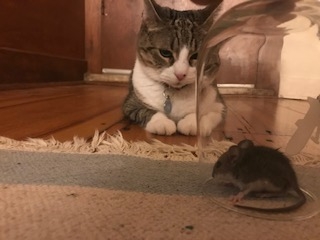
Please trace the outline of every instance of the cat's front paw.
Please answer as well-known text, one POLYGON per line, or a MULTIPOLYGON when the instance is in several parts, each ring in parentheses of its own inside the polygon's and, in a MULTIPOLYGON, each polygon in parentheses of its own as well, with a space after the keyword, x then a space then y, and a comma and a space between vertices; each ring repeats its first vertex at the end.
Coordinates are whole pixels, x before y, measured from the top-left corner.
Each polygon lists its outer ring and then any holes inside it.
POLYGON ((200 131, 200 136, 205 137, 209 136, 213 133, 212 132, 222 120, 222 115, 221 113, 213 112, 209 112, 201 117, 200 122, 200 127, 199 125, 200 131))
POLYGON ((159 112, 155 114, 154 114, 151 119, 147 124, 145 129, 149 132, 154 134, 163 135, 171 135, 175 133, 176 131, 176 126, 175 122, 168 118, 167 117, 167 116, 160 112, 159 112))
POLYGON ((183 134, 186 135, 196 135, 197 133, 197 128, 196 115, 197 114, 193 113, 186 116, 178 122, 177 127, 178 131, 183 134))

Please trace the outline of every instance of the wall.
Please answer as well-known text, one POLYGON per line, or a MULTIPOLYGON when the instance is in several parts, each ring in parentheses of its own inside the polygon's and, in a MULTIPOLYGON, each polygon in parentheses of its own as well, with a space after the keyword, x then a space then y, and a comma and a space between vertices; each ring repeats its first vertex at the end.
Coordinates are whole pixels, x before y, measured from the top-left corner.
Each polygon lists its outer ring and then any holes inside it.
POLYGON ((311 26, 310 21, 303 17, 299 17, 283 25, 298 30, 302 30, 290 34, 284 37, 284 44, 281 57, 281 77, 279 95, 280 97, 300 99, 305 99, 308 97, 316 98, 320 93, 320 42, 318 34, 319 30, 319 26, 315 25, 311 26))

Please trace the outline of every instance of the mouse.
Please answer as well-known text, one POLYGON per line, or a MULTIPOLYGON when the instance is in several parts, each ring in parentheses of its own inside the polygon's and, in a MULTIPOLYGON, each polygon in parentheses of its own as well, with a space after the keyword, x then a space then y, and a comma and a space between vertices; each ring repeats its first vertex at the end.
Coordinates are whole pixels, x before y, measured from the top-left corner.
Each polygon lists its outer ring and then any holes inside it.
POLYGON ((283 212, 295 210, 302 206, 306 201, 306 196, 300 188, 296 174, 288 157, 277 149, 270 148, 270 147, 254 145, 253 141, 245 139, 241 141, 236 145, 231 146, 227 151, 222 154, 214 165, 212 173, 212 177, 219 182, 230 183, 240 189, 239 193, 231 198, 232 203, 237 207, 253 210, 268 212, 283 212), (279 196, 293 192, 297 197, 297 201, 293 205, 277 208, 262 208, 240 205, 239 203, 246 195, 258 193, 275 196, 279 196))

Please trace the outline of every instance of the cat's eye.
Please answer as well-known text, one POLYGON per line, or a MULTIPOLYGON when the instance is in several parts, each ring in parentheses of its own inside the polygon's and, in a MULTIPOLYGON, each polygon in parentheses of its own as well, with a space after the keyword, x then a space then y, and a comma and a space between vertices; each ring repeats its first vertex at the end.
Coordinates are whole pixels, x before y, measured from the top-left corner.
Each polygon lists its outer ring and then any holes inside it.
POLYGON ((198 56, 198 53, 195 53, 191 55, 190 60, 197 60, 198 56))
POLYGON ((168 50, 164 49, 160 49, 159 51, 161 55, 162 56, 166 58, 172 58, 173 56, 172 52, 168 50))

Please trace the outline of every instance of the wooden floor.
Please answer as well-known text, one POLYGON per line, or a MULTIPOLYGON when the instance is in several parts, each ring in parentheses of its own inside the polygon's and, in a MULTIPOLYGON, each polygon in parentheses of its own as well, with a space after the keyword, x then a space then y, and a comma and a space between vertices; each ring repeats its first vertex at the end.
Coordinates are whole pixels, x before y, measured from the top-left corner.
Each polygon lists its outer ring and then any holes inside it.
MULTIPOLYGON (((172 144, 185 143, 193 145, 196 141, 196 137, 182 136, 178 134, 173 136, 152 136, 139 127, 122 119, 121 105, 127 93, 127 86, 111 84, 83 84, 68 86, 57 86, 9 90, 0 90, 0 135, 18 140, 22 140, 28 137, 39 138, 48 138, 52 136, 57 139, 63 141, 70 140, 76 135, 81 137, 90 138, 96 129, 112 134, 120 130, 126 140, 148 140, 154 137, 164 142, 172 144)), ((270 97, 261 97, 226 95, 224 97, 228 110, 225 126, 216 130, 213 136, 220 140, 224 138, 237 142, 245 138, 252 139, 258 144, 266 145, 278 148, 284 148, 296 129, 296 121, 303 118, 310 105, 305 101, 278 99, 270 97)), ((320 152, 320 147, 310 140, 306 147, 311 151, 320 152)))

